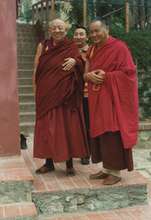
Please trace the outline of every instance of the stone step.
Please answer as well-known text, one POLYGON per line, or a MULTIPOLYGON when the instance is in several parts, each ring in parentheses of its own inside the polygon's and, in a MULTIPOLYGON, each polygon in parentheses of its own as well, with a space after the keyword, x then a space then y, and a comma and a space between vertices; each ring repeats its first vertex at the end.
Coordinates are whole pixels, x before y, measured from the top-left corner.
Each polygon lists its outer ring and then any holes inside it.
MULTIPOLYGON (((74 177, 67 178, 63 172, 62 165, 59 166, 58 171, 56 170, 55 174, 47 175, 40 181, 36 180, 37 184, 32 194, 32 198, 37 208, 40 215, 46 216, 61 215, 74 213, 78 213, 99 211, 114 210, 112 209, 131 207, 131 206, 147 204, 148 201, 147 196, 147 181, 140 173, 136 171, 129 174, 125 172, 122 173, 122 182, 117 184, 113 186, 104 186, 101 180, 89 180, 85 170, 80 165, 80 169, 78 169, 78 165, 76 164, 77 175, 74 177), (43 182, 46 185, 42 187, 43 182)), ((87 167, 87 171, 92 169, 91 165, 87 167)))
POLYGON ((28 123, 29 121, 29 123, 33 122, 34 124, 35 120, 35 112, 20 112, 20 122, 22 123, 26 123, 24 122, 28 123))
POLYGON ((19 87, 20 86, 25 85, 31 85, 32 87, 32 77, 22 77, 18 78, 19 87))
POLYGON ((36 50, 34 51, 26 51, 20 50, 22 51, 17 51, 17 55, 18 57, 22 55, 24 56, 29 55, 35 56, 36 50))
POLYGON ((20 32, 22 33, 23 32, 27 33, 30 32, 28 33, 35 32, 35 30, 34 26, 29 27, 25 27, 19 26, 18 28, 18 25, 16 31, 17 29, 17 33, 21 33, 20 32))
POLYGON ((17 51, 18 55, 22 55, 33 54, 33 56, 36 52, 36 47, 35 49, 27 48, 18 48, 17 51))
POLYGON ((1 157, 0 160, 0 205, 5 204, 15 203, 22 202, 31 202, 31 194, 33 182, 33 177, 31 173, 27 167, 22 157, 20 156, 10 156, 8 157, 1 157))
POLYGON ((30 61, 32 62, 19 62, 18 64, 18 68, 21 69, 27 69, 25 68, 29 69, 32 69, 34 64, 34 61, 30 61))
POLYGON ((37 220, 37 213, 36 208, 34 204, 35 203, 29 202, 23 202, 19 203, 15 203, 4 205, 0 205, 0 219, 3 220, 37 220))
POLYGON ((33 71, 33 69, 19 69, 18 72, 18 77, 32 77, 33 71))
POLYGON ((33 102, 24 102, 26 103, 22 102, 24 103, 21 102, 19 103, 20 113, 29 112, 35 112, 35 103, 33 102))
POLYGON ((19 45, 23 45, 26 44, 37 47, 38 41, 37 43, 37 38, 33 36, 21 36, 17 37, 17 47, 19 47, 19 45))
POLYGON ((33 29, 34 27, 34 25, 33 24, 29 24, 23 23, 25 24, 17 23, 17 27, 16 25, 17 30, 20 29, 33 29))
POLYGON ((22 63, 21 62, 17 64, 18 69, 22 69, 26 70, 27 68, 27 70, 35 68, 34 67, 34 61, 32 62, 24 63, 26 62, 22 63))
POLYGON ((20 48, 27 49, 27 48, 30 49, 35 49, 36 47, 36 43, 32 43, 28 42, 27 43, 22 41, 17 43, 17 48, 20 49, 20 48))
POLYGON ((29 134, 34 132, 34 129, 35 123, 31 122, 23 122, 25 123, 20 122, 20 129, 21 133, 26 134, 24 135, 29 135, 29 134))
POLYGON ((17 28, 17 35, 22 35, 23 34, 27 35, 36 34, 36 30, 33 28, 17 28))
POLYGON ((32 54, 24 55, 20 54, 22 55, 18 55, 17 59, 19 64, 21 61, 21 63, 24 62, 22 63, 27 62, 33 62, 34 60, 34 55, 32 54))
POLYGON ((31 45, 25 46, 24 45, 19 47, 18 46, 17 51, 19 54, 23 52, 26 52, 26 54, 35 53, 36 51, 36 47, 30 46, 31 45))
POLYGON ((31 85, 19 85, 19 93, 24 94, 32 94, 33 92, 33 86, 31 85))
POLYGON ((88 213, 76 214, 52 217, 42 217, 42 216, 37 219, 42 220, 150 220, 151 218, 151 205, 144 205, 142 206, 137 206, 129 208, 115 209, 117 210, 111 211, 98 212, 88 213))
POLYGON ((30 102, 34 102, 35 100, 33 93, 29 94, 31 93, 27 94, 24 94, 20 93, 19 96, 19 101, 22 103, 30 102))
POLYGON ((35 43, 36 42, 37 44, 37 39, 35 35, 33 33, 29 34, 20 33, 22 34, 18 34, 17 37, 17 41, 20 43, 26 42, 29 43, 35 43))

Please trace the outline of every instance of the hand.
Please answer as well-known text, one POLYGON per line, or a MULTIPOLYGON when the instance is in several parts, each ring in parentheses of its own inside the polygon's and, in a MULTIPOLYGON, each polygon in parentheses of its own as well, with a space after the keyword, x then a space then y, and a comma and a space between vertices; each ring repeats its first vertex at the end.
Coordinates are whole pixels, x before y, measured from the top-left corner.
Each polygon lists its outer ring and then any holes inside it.
POLYGON ((87 80, 90 81, 96 85, 100 85, 103 84, 103 83, 105 79, 105 72, 102 70, 99 69, 91 72, 88 72, 86 75, 87 80))
POLYGON ((73 58, 67 58, 63 61, 65 61, 62 66, 63 66, 63 70, 65 71, 69 71, 70 70, 75 66, 76 62, 77 61, 73 58))

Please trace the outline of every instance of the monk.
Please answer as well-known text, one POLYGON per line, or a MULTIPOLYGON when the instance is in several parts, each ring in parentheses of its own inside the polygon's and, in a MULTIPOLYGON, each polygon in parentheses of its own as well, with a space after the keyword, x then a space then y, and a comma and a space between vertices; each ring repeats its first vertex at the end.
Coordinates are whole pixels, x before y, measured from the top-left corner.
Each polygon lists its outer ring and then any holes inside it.
MULTIPOLYGON (((87 29, 85 27, 81 26, 77 26, 74 32, 73 38, 78 47, 80 53, 85 64, 86 60, 86 56, 89 46, 87 42, 88 42, 88 36, 87 29)), ((83 106, 85 122, 87 133, 88 142, 90 145, 89 131, 89 118, 88 101, 88 85, 89 84, 85 83, 84 90, 83 102, 83 106)), ((86 165, 89 164, 89 157, 84 157, 86 158, 81 158, 81 163, 82 165, 86 165)))
POLYGON ((34 157, 41 158, 46 158, 46 163, 35 172, 39 174, 50 172, 54 170, 54 162, 66 161, 66 175, 75 175, 72 158, 75 157, 80 158, 88 155, 87 140, 82 109, 83 81, 83 62, 81 58, 77 47, 75 43, 66 37, 67 29, 65 22, 59 19, 55 19, 50 24, 50 32, 51 38, 39 44, 35 60, 35 69, 33 79, 36 96, 36 120, 34 142, 34 157))
POLYGON ((138 89, 136 71, 136 67, 133 62, 131 54, 125 43, 109 35, 108 29, 104 23, 98 20, 95 20, 90 25, 90 36, 93 43, 88 52, 86 68, 84 78, 88 83, 88 94, 90 117, 90 132, 92 139, 92 147, 91 151, 92 155, 92 161, 95 163, 103 162, 103 169, 97 173, 90 175, 90 179, 103 179, 103 185, 111 185, 121 181, 121 175, 120 171, 124 169, 133 170, 132 147, 137 143, 138 119, 138 89))

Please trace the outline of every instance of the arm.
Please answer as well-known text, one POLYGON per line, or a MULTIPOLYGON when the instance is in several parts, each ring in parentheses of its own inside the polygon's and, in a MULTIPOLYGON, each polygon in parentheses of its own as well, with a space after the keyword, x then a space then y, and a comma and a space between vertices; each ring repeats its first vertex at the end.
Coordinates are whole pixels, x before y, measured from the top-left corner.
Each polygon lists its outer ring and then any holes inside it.
POLYGON ((34 69, 32 79, 33 87, 34 95, 36 91, 36 89, 35 76, 37 68, 39 61, 39 57, 41 56, 42 50, 43 47, 41 43, 38 44, 40 45, 38 45, 35 57, 34 62, 34 69))

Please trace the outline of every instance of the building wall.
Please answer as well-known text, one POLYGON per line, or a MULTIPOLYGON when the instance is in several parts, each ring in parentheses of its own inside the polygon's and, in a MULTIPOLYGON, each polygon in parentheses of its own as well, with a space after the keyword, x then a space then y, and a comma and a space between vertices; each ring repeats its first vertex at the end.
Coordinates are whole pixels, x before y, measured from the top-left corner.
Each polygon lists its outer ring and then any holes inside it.
POLYGON ((20 153, 19 134, 19 106, 18 101, 17 78, 17 74, 16 41, 16 0, 7 0, 3 1, 0 1, 0 156, 15 155, 20 153))

